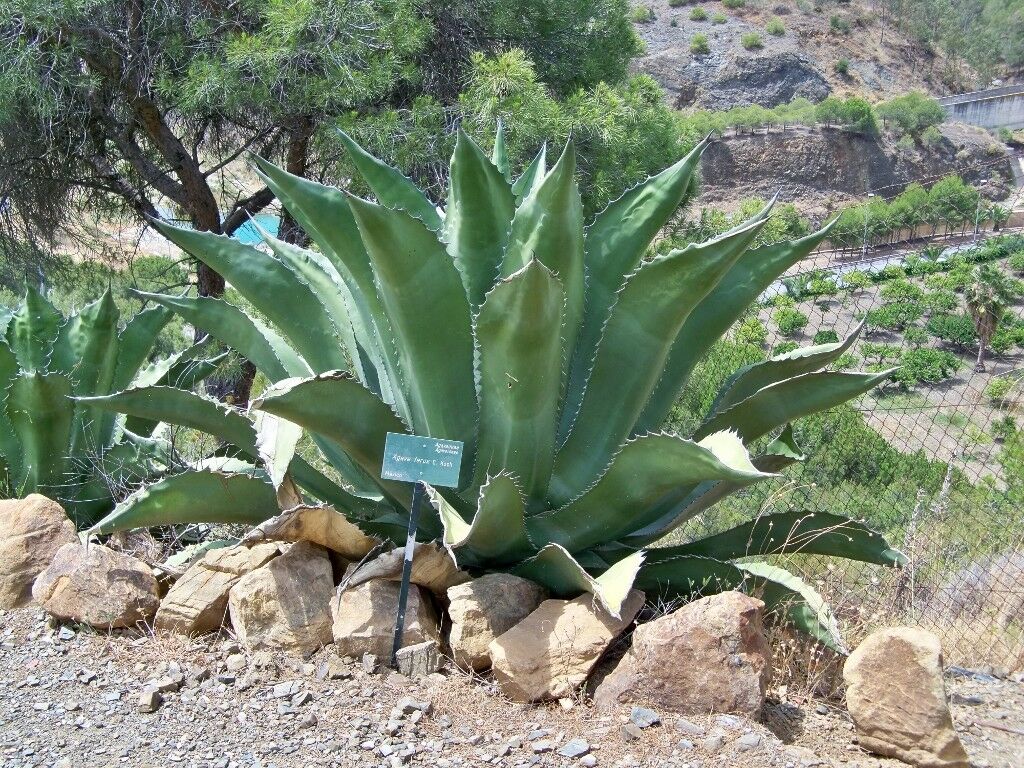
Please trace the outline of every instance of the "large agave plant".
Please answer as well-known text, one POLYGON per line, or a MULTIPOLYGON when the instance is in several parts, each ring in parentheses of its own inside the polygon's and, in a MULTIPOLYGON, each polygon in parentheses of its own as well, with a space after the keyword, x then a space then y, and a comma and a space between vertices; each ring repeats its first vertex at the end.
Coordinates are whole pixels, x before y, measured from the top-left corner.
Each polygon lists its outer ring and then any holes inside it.
MULTIPOLYGON (((825 371, 853 340, 803 349, 736 371, 693 436, 661 432, 661 424, 698 361, 769 284, 823 240, 825 230, 794 242, 751 248, 770 210, 715 239, 646 259, 652 241, 686 196, 704 146, 618 198, 584 227, 572 142, 548 171, 543 150, 521 177, 511 182, 499 133, 493 160, 461 133, 451 162, 448 206, 442 211, 402 175, 344 137, 352 160, 375 197, 375 203, 295 176, 257 159, 263 179, 319 246, 312 252, 265 236, 265 251, 211 234, 158 225, 169 239, 225 276, 255 311, 208 298, 150 297, 244 354, 274 383, 253 405, 258 421, 189 393, 157 387, 130 390, 95 403, 134 415, 207 429, 249 457, 264 456, 270 478, 282 479, 302 426, 343 480, 344 488, 297 459, 289 463, 294 481, 375 535, 403 540, 410 488, 381 478, 382 451, 388 431, 464 441, 467 451, 458 489, 427 489, 437 514, 424 516, 419 536, 440 539, 460 566, 473 571, 514 570, 565 596, 589 591, 614 613, 632 586, 667 596, 742 586, 759 589, 771 604, 792 600, 791 616, 826 642, 838 644, 832 617, 811 589, 779 567, 736 559, 804 551, 894 565, 902 557, 863 525, 831 514, 777 513, 683 546, 646 549, 726 495, 772 475, 800 457, 788 425, 793 419, 834 406, 871 389, 887 375, 825 371)), ((98 529, 176 521, 182 513, 256 522, 276 511, 274 489, 258 477, 207 472, 165 480, 118 508, 98 529), (180 499, 203 492, 203 507, 180 499)))
POLYGON ((124 389, 171 382, 190 387, 213 370, 216 361, 197 359, 198 346, 156 362, 150 362, 156 338, 173 314, 159 306, 141 311, 119 328, 119 311, 110 293, 65 319, 41 292, 30 287, 18 309, 0 311, 0 389, 5 394, 0 412, 0 467, 8 494, 44 493, 60 501, 80 525, 90 524, 114 507, 114 494, 163 473, 172 462, 169 444, 152 436, 156 423, 141 418, 124 419, 71 396, 104 395, 124 389))

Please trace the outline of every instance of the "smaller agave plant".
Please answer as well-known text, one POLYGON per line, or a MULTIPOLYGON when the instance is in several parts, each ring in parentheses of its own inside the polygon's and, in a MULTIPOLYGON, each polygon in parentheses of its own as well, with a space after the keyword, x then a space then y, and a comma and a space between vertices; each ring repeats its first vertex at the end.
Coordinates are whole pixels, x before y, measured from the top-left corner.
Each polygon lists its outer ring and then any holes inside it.
POLYGON ((307 251, 265 235, 265 250, 212 234, 157 225, 178 246, 225 276, 252 309, 209 298, 149 297, 243 354, 274 384, 253 403, 254 421, 236 410, 171 387, 143 387, 91 401, 98 407, 206 430, 264 469, 271 483, 256 473, 199 472, 166 479, 130 498, 97 526, 97 531, 194 519, 260 522, 276 513, 278 495, 303 504, 288 478, 372 536, 403 542, 409 511, 409 487, 381 477, 384 442, 389 431, 464 442, 463 478, 456 489, 427 488, 435 513, 421 517, 419 540, 439 540, 460 567, 474 573, 509 570, 541 583, 559 597, 589 592, 614 614, 634 586, 667 599, 731 588, 753 589, 822 641, 841 648, 834 618, 815 591, 791 573, 757 558, 795 553, 824 554, 895 566, 903 557, 862 523, 827 513, 788 511, 766 514, 720 534, 677 546, 659 548, 658 541, 726 496, 772 476, 801 458, 789 422, 860 396, 889 375, 828 370, 855 338, 794 351, 739 370, 727 381, 695 435, 662 432, 662 424, 697 363, 770 284, 824 239, 827 229, 794 242, 752 247, 770 209, 717 238, 652 257, 648 248, 687 195, 705 145, 609 204, 586 227, 576 179, 573 142, 549 170, 543 149, 519 179, 511 180, 500 130, 492 159, 461 131, 452 157, 447 205, 439 208, 402 174, 343 137, 374 201, 294 176, 258 159, 259 173, 317 246, 307 251), (334 480, 294 455, 304 428, 334 480))
POLYGON ((19 496, 39 492, 59 501, 80 526, 92 524, 115 506, 115 495, 164 474, 173 463, 168 442, 152 437, 156 422, 134 418, 125 419, 73 397, 109 394, 127 388, 172 383, 189 387, 213 371, 217 361, 197 359, 201 345, 156 362, 150 360, 157 337, 173 315, 162 306, 142 310, 119 328, 120 313, 109 291, 100 299, 65 319, 40 291, 30 287, 19 307, 0 313, 0 386, 5 394, 0 414, 0 461, 8 494, 19 496))

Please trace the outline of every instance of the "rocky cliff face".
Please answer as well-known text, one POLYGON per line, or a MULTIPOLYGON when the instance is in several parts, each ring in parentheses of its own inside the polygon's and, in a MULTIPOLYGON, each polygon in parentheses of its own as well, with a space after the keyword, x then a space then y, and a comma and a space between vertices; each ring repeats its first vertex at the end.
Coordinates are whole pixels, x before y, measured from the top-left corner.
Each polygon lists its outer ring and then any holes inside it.
POLYGON ((779 190, 781 200, 795 202, 809 212, 824 212, 863 196, 869 189, 886 198, 896 195, 909 183, 919 180, 927 185, 947 173, 959 173, 965 180, 980 185, 987 196, 998 199, 1008 193, 1012 173, 1009 154, 984 131, 960 124, 948 124, 941 127, 942 140, 930 147, 902 148, 890 140, 862 136, 835 129, 795 129, 724 138, 708 148, 703 160, 704 191, 701 200, 728 208, 730 203, 749 196, 769 197, 779 190))

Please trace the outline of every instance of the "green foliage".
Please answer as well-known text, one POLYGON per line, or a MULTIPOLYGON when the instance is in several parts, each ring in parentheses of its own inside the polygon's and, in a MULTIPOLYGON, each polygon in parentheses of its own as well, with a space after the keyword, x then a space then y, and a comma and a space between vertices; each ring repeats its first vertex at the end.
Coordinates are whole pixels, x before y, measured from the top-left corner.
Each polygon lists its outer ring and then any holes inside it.
POLYGON ((701 6, 694 6, 689 13, 690 20, 697 21, 704 21, 708 19, 707 11, 701 6))
POLYGON ((815 333, 813 337, 813 344, 818 345, 828 343, 834 343, 839 341, 839 334, 833 329, 824 329, 815 333))
POLYGON ((849 74, 849 69, 850 63, 848 59, 844 58, 840 58, 834 64, 833 68, 836 73, 843 77, 847 77, 849 74))
POLYGON ((652 8, 648 6, 637 6, 631 11, 630 18, 635 23, 649 23, 655 20, 656 17, 652 8))
POLYGON ((1024 321, 1006 312, 1002 317, 995 331, 992 335, 989 344, 993 352, 998 355, 1006 354, 1015 348, 1024 347, 1024 321))
MULTIPOLYGON (((791 575, 754 564, 732 565, 735 558, 784 554, 790 546, 771 537, 772 525, 798 524, 816 551, 896 565, 904 558, 860 525, 837 517, 798 519, 800 513, 783 513, 683 547, 641 551, 733 490, 754 484, 799 459, 788 423, 878 387, 887 376, 824 370, 853 344, 853 338, 750 365, 727 377, 688 439, 658 430, 706 354, 770 284, 822 242, 825 232, 768 246, 751 247, 769 218, 767 208, 720 238, 645 259, 650 244, 687 196, 704 146, 604 208, 586 228, 575 172, 575 144, 570 141, 550 171, 542 158, 523 184, 512 182, 465 133, 459 135, 451 165, 450 189, 443 217, 411 182, 343 136, 349 155, 378 202, 342 195, 258 160, 260 175, 315 239, 319 251, 305 251, 265 236, 268 252, 209 234, 161 225, 163 234, 223 275, 263 318, 217 300, 153 297, 245 354, 273 384, 251 405, 262 432, 277 439, 256 441, 244 415, 200 408, 196 396, 176 391, 120 393, 103 400, 110 408, 135 413, 143 396, 146 416, 177 424, 209 410, 205 428, 248 456, 256 445, 275 487, 290 473, 308 493, 329 502, 364 531, 400 542, 408 512, 407 488, 381 477, 380 455, 388 431, 463 441, 467 449, 458 488, 426 490, 435 513, 421 519, 420 538, 440 538, 460 566, 477 572, 513 570, 567 597, 587 590, 614 613, 632 585, 665 597, 742 586, 802 602, 810 595, 791 575), (331 466, 357 494, 301 469, 293 455, 299 427, 309 432, 331 466), (777 434, 764 455, 750 456, 747 446, 777 434)), ((150 510, 162 523, 150 489, 130 499, 97 526, 101 532, 142 523, 150 510)), ((831 627, 799 609, 788 615, 824 642, 840 647, 831 627)), ((203 482, 209 509, 227 511, 203 482)), ((201 481, 186 473, 160 487, 201 481)), ((271 487, 254 475, 233 484, 271 487)))
POLYGON ((738 324, 734 333, 734 338, 737 343, 758 347, 762 347, 767 343, 768 337, 768 330, 764 323, 760 321, 757 317, 752 316, 744 319, 738 324))
POLYGON ((774 346, 771 351, 772 356, 775 357, 780 356, 799 349, 799 345, 796 341, 788 340, 779 343, 774 346))
POLYGON ((710 48, 707 35, 702 33, 697 33, 690 39, 690 52, 696 55, 702 55, 710 53, 710 48))
POLYGON ((871 285, 872 281, 870 275, 862 270, 853 270, 845 273, 841 277, 844 286, 853 291, 859 291, 871 285))
POLYGON ((906 351, 902 356, 900 362, 900 367, 894 374, 892 379, 905 389, 911 388, 922 382, 933 384, 949 379, 961 364, 960 359, 955 355, 947 351, 930 348, 919 348, 906 351))
POLYGON ((944 288, 940 288, 925 293, 922 299, 922 303, 930 314, 951 313, 955 311, 959 306, 960 302, 959 298, 955 292, 944 288))
POLYGON ((924 311, 920 304, 913 302, 905 302, 906 303, 888 304, 867 312, 865 316, 866 325, 871 328, 876 328, 891 331, 901 331, 924 315, 924 311))
POLYGON ((992 379, 985 388, 985 395, 998 407, 1003 407, 1007 397, 1016 385, 1015 381, 1007 376, 997 377, 992 379))
POLYGON ((926 329, 916 325, 913 325, 906 328, 903 333, 903 338, 905 342, 913 347, 920 347, 926 344, 930 340, 930 335, 926 329))
POLYGON ((734 10, 735 9, 743 8, 746 4, 746 0, 722 0, 722 4, 725 8, 734 10))
POLYGON ((807 315, 794 308, 788 307, 783 307, 776 310, 773 314, 773 318, 780 332, 784 336, 791 336, 795 335, 805 327, 809 321, 807 315))
POLYGON ((967 347, 972 345, 976 342, 977 336, 974 325, 969 316, 965 314, 951 313, 939 313, 929 318, 926 325, 927 331, 934 337, 954 345, 962 347, 967 347))
POLYGON ((820 124, 842 126, 848 130, 869 135, 876 135, 878 131, 878 126, 874 111, 869 103, 858 97, 852 97, 845 100, 830 96, 815 106, 815 119, 820 124))
POLYGON ((1008 441, 1013 439, 1019 432, 1019 427, 1014 417, 1008 414, 1006 414, 993 420, 992 425, 992 437, 997 440, 1002 441, 1008 441))
POLYGON ((945 110, 936 100, 920 92, 911 92, 905 95, 894 98, 877 106, 877 114, 887 124, 891 123, 899 133, 920 137, 926 129, 939 125, 945 120, 945 110))
POLYGON ((723 24, 727 22, 727 18, 723 13, 717 12, 712 15, 711 20, 712 24, 723 24))
POLYGON ((894 280, 885 283, 880 291, 880 295, 887 303, 896 302, 921 302, 924 298, 924 291, 920 287, 906 279, 902 278, 894 280))
POLYGON ((763 46, 762 40, 759 34, 755 32, 748 32, 741 35, 741 43, 744 48, 748 50, 753 50, 762 48, 763 46))
POLYGON ((765 29, 768 34, 779 37, 785 35, 785 27, 782 21, 777 17, 773 17, 766 25, 765 29))
POLYGON ((865 343, 860 346, 860 350, 865 360, 873 360, 876 365, 880 365, 889 362, 894 362, 900 359, 903 350, 897 345, 882 343, 865 343))
POLYGON ((685 5, 689 0, 669 0, 669 7, 679 7, 685 5))
POLYGON ((845 35, 850 33, 851 29, 849 22, 841 16, 835 14, 830 17, 829 24, 831 30, 845 35))

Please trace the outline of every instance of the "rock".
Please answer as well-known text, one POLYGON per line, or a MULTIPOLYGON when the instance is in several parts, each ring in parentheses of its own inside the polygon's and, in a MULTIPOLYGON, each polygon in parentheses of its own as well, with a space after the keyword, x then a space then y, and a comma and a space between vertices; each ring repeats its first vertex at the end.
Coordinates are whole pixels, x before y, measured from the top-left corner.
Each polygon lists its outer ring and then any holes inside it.
POLYGON ((571 758, 576 758, 584 756, 590 751, 590 747, 587 741, 581 738, 574 738, 567 742, 558 749, 557 753, 561 756, 571 758))
POLYGON ((342 514, 328 506, 306 506, 302 505, 287 510, 255 527, 243 538, 243 543, 252 543, 266 540, 292 542, 307 541, 339 554, 345 559, 358 561, 372 550, 377 544, 376 540, 365 534, 342 514))
POLYGON ((654 711, 650 709, 642 707, 634 706, 631 711, 630 717, 630 721, 639 728, 644 729, 655 725, 660 724, 661 720, 659 715, 654 711))
POLYGON ((38 494, 32 494, 23 499, 0 500, 0 610, 21 607, 32 600, 32 585, 36 578, 50 563, 54 555, 62 546, 78 542, 75 526, 58 503, 38 494))
POLYGON ((637 740, 642 737, 642 729, 633 723, 631 722, 622 726, 621 733, 624 741, 628 742, 637 740))
POLYGON ((330 606, 333 593, 333 569, 325 549, 304 541, 293 545, 282 555, 244 576, 230 589, 228 603, 230 616, 239 641, 249 649, 264 648, 285 650, 303 654, 311 652, 331 642, 330 606))
POLYGON ((968 756, 955 731, 947 704, 943 682, 941 646, 936 636, 924 630, 906 627, 896 627, 876 631, 861 643, 845 663, 843 675, 847 688, 847 706, 856 728, 860 745, 867 750, 923 768, 965 768, 969 766, 968 756))
POLYGON ((72 542, 60 548, 47 568, 39 574, 33 586, 32 596, 49 613, 59 619, 82 622, 100 629, 131 627, 151 621, 159 605, 157 581, 150 568, 140 560, 97 544, 86 546, 72 542))
MULTIPOLYGON (((389 659, 392 650, 400 587, 399 583, 378 579, 344 589, 332 603, 333 619, 333 634, 337 654, 359 658, 368 653, 380 658, 389 659)), ((419 587, 412 586, 409 590, 402 641, 402 647, 439 639, 439 626, 437 617, 429 598, 419 587)))
POLYGON ((226 617, 229 591, 243 576, 263 566, 279 553, 279 545, 265 542, 252 547, 235 546, 210 550, 199 560, 189 567, 170 589, 162 601, 155 620, 155 629, 159 632, 174 632, 186 635, 197 635, 219 630, 226 617))
POLYGON ((718 752, 725 745, 725 735, 720 733, 715 733, 705 739, 704 740, 702 745, 705 750, 710 753, 718 752))
POLYGON ((156 711, 162 703, 163 699, 162 695, 158 690, 151 688, 147 688, 140 693, 137 702, 137 710, 142 713, 151 713, 156 711))
POLYGON ((403 675, 414 680, 425 677, 439 670, 441 666, 441 658, 437 642, 433 640, 428 640, 424 642, 401 648, 395 656, 397 670, 403 675))
POLYGON ((761 743, 761 735, 754 733, 748 733, 740 736, 735 743, 737 750, 742 752, 746 751, 750 751, 757 748, 761 743))
POLYGON ((762 602, 738 592, 725 592, 700 599, 636 629, 631 649, 596 689, 594 697, 598 707, 613 707, 625 702, 642 702, 681 714, 706 714, 710 712, 738 712, 753 715, 763 704, 769 673, 770 651, 763 634, 761 620, 762 602))
POLYGON ((368 674, 372 674, 376 671, 378 662, 376 654, 364 653, 361 659, 361 666, 364 672, 368 674))
POLYGON ((583 682, 608 646, 633 620, 645 602, 644 593, 634 590, 625 598, 619 618, 615 618, 595 604, 593 596, 586 594, 571 601, 547 600, 516 626, 501 635, 490 644, 488 651, 493 663, 493 675, 505 694, 514 700, 522 702, 559 698, 570 695, 583 682))
MULTIPOLYGON (((416 543, 413 552, 413 561, 410 578, 411 582, 427 589, 442 599, 450 587, 469 581, 471 577, 466 573, 458 569, 448 551, 437 543, 416 543)), ((385 553, 356 569, 349 575, 345 584, 349 589, 375 580, 401 581, 404 564, 404 549, 398 548, 385 553)))
POLYGON ((683 718, 679 718, 676 722, 676 729, 685 734, 695 736, 702 736, 705 732, 703 727, 683 718))
POLYGON ((447 595, 449 602, 448 612, 452 622, 449 641, 456 664, 465 669, 484 672, 491 664, 487 646, 498 636, 509 630, 533 611, 546 596, 543 588, 533 582, 510 574, 494 573, 448 589, 447 595))

